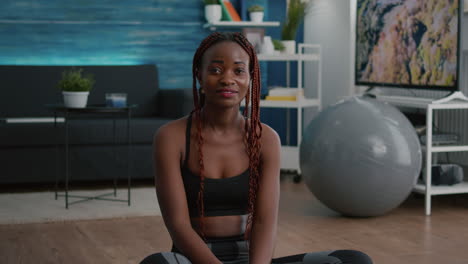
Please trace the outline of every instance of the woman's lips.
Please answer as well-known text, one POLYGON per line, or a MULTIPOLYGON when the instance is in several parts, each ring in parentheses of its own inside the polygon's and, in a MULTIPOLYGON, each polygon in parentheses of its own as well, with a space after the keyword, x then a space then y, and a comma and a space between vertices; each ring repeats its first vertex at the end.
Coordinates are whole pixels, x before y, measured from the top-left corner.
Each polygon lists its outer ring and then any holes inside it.
POLYGON ((235 90, 229 89, 222 89, 215 91, 223 97, 227 98, 232 97, 238 94, 239 93, 235 90))

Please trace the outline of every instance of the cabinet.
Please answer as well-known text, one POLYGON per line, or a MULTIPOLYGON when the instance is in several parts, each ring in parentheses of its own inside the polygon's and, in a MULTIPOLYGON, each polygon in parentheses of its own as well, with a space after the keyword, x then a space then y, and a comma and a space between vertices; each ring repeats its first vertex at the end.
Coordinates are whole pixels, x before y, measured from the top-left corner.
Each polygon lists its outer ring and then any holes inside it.
MULTIPOLYGON (((316 77, 317 85, 316 97, 312 98, 307 98, 300 95, 296 101, 281 101, 261 100, 260 105, 261 108, 272 108, 295 109, 297 110, 297 145, 293 146, 282 146, 281 155, 281 169, 297 171, 297 175, 301 175, 299 160, 299 145, 302 139, 303 125, 303 111, 305 108, 314 107, 319 111, 322 107, 321 102, 321 71, 322 67, 321 62, 321 49, 320 45, 302 43, 298 45, 298 54, 273 54, 275 55, 259 54, 258 57, 259 61, 282 61, 286 63, 286 82, 287 88, 289 88, 291 75, 290 68, 290 63, 297 63, 297 76, 298 92, 303 94, 304 84, 303 80, 304 72, 304 62, 313 62, 317 63, 316 77)), ((290 125, 289 118, 287 118, 287 138, 289 138, 290 125)), ((287 115, 289 116, 289 111, 287 111, 287 115)))
MULTIPOLYGON (((431 197, 437 195, 442 195, 468 193, 468 182, 465 182, 450 186, 431 186, 432 174, 431 166, 437 162, 437 153, 457 152, 468 151, 468 145, 433 145, 433 132, 434 112, 452 109, 463 109, 468 110, 468 98, 464 96, 461 92, 456 92, 447 97, 437 100, 417 98, 396 96, 377 96, 378 100, 387 102, 393 105, 404 107, 426 109, 426 145, 422 146, 425 162, 426 184, 416 184, 413 189, 414 192, 420 193, 425 195, 425 215, 431 215, 431 197)), ((468 133, 468 131, 463 131, 464 133, 468 133)))

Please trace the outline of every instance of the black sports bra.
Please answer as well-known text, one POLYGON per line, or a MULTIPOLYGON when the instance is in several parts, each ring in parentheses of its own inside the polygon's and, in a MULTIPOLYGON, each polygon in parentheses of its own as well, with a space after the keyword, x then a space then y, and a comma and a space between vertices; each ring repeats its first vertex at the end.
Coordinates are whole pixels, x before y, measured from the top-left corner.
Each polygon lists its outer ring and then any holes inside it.
MULTIPOLYGON (((210 216, 243 215, 248 213, 248 201, 249 179, 249 174, 248 169, 239 175, 227 178, 219 179, 205 178, 204 183, 204 216, 210 216)), ((188 161, 190 153, 191 123, 192 118, 190 114, 187 121, 186 134, 186 144, 185 159, 181 169, 182 175, 190 217, 199 217, 199 212, 197 204, 200 185, 200 177, 191 171, 188 167, 188 161)))

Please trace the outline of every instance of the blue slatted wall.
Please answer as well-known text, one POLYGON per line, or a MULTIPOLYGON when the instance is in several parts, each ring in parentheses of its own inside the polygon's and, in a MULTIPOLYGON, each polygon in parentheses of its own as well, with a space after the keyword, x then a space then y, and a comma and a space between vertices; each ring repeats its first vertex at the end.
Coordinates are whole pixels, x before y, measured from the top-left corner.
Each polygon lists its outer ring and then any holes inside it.
POLYGON ((210 32, 202 28, 204 18, 202 1, 196 0, 166 0, 162 1, 146 0, 128 0, 124 1, 106 0, 93 1, 89 0, 1 0, 0 5, 0 64, 29 65, 126 65, 152 63, 158 66, 160 73, 160 87, 168 88, 191 87, 191 61, 193 54, 201 39, 210 32))

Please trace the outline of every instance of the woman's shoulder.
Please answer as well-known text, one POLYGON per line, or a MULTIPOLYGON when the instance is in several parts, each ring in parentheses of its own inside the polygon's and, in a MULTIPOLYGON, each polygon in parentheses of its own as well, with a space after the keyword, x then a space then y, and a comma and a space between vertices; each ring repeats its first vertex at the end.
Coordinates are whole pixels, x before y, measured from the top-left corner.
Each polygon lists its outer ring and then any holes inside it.
MULTIPOLYGON (((261 129, 261 135, 260 140, 262 144, 273 144, 278 143, 276 144, 281 144, 279 135, 278 134, 275 130, 266 124, 264 123, 260 123, 261 129)), ((248 122, 250 122, 250 119, 248 119, 248 122)))
POLYGON ((281 143, 280 138, 277 132, 272 128, 266 124, 262 124, 262 134, 260 139, 261 143, 261 154, 260 152, 262 163, 263 169, 266 173, 263 175, 271 175, 267 177, 273 177, 272 179, 278 176, 281 157, 281 143))
POLYGON ((260 138, 260 143, 261 141, 263 151, 272 151, 276 150, 280 145, 281 147, 281 140, 278 134, 273 128, 266 124, 263 123, 261 124, 262 128, 262 135, 260 138))
POLYGON ((159 127, 155 134, 155 140, 172 140, 178 137, 186 135, 185 134, 188 116, 186 116, 182 117, 182 118, 171 121, 159 127))
POLYGON ((266 124, 262 123, 261 124, 262 130, 262 134, 261 139, 262 143, 267 144, 281 144, 279 135, 278 134, 275 130, 266 124))

